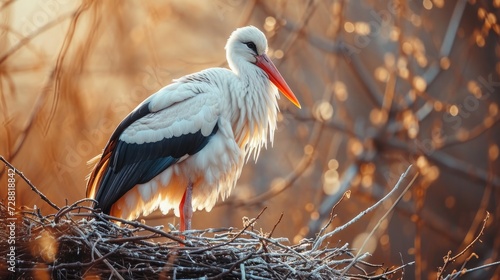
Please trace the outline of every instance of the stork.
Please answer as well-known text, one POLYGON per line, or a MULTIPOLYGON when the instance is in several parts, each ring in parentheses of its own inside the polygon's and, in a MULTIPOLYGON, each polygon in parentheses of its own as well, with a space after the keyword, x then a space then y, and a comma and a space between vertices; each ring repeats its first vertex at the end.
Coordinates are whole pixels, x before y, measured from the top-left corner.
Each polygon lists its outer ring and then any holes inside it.
POLYGON ((267 146, 268 138, 272 143, 276 126, 279 94, 278 89, 295 105, 300 108, 299 102, 267 54, 267 38, 257 27, 248 26, 235 30, 230 36, 225 47, 227 61, 230 68, 211 68, 179 78, 146 99, 122 120, 110 138, 101 155, 94 158, 95 166, 88 179, 87 196, 97 201, 96 207, 101 208, 104 213, 130 220, 149 214, 158 208, 166 215, 172 208, 176 216, 180 216, 180 231, 190 230, 193 210, 211 210, 220 195, 223 200, 228 197, 240 175, 244 163, 253 155, 256 160, 262 147, 267 146))

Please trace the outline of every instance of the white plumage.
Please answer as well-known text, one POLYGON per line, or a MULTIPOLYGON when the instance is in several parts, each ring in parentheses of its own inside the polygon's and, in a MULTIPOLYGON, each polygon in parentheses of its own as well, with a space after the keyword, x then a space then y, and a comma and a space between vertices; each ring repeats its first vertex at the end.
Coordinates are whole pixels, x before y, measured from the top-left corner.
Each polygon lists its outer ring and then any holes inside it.
POLYGON ((180 78, 152 95, 143 102, 122 121, 113 134, 89 178, 86 195, 96 200, 105 213, 133 220, 141 215, 146 215, 158 208, 165 214, 173 208, 176 215, 181 216, 181 229, 189 228, 192 209, 210 211, 219 197, 226 198, 234 187, 240 175, 245 160, 251 155, 257 158, 261 148, 267 145, 268 138, 272 143, 276 127, 278 88, 296 105, 300 106, 295 96, 267 56, 267 41, 263 33, 255 27, 250 26, 238 29, 232 33, 226 45, 226 54, 231 71, 224 68, 212 68, 180 78))

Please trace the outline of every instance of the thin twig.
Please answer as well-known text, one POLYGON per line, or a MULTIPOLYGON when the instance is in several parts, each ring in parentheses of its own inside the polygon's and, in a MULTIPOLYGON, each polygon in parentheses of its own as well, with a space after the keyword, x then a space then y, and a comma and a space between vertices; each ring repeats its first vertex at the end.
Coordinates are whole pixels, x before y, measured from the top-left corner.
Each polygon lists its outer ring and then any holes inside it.
POLYGON ((91 211, 94 209, 90 207, 85 207, 85 206, 80 207, 79 203, 80 204, 88 201, 95 202, 95 200, 90 198, 86 198, 79 200, 69 206, 65 206, 60 209, 55 215, 54 220, 55 223, 58 223, 60 217, 72 211, 77 208, 81 210, 82 208, 83 207, 83 209, 91 211))
POLYGON ((10 168, 14 170, 16 174, 17 174, 29 185, 32 190, 40 196, 42 200, 43 200, 48 204, 55 209, 59 211, 61 209, 60 208, 46 197, 42 192, 38 190, 24 174, 16 168, 10 163, 2 156, 0 154, 0 160, 4 162, 10 168))
POLYGON ((330 225, 333 220, 335 217, 334 212, 336 208, 346 197, 350 197, 350 190, 349 190, 345 192, 344 192, 342 196, 335 204, 332 208, 330 214, 329 220, 328 221, 320 230, 318 234, 318 237, 323 235, 323 234, 330 225))
POLYGON ((469 273, 487 268, 494 266, 500 266, 500 261, 497 261, 495 262, 479 266, 474 268, 463 270, 449 274, 448 276, 444 278, 444 280, 451 279, 457 276, 462 276, 468 273, 469 273))
POLYGON ((274 225, 272 230, 269 233, 267 237, 268 238, 270 238, 274 232, 274 231, 279 223, 280 223, 282 219, 284 214, 282 213, 284 212, 282 212, 278 220, 274 225))
POLYGON ((489 212, 486 212, 486 215, 483 221, 483 223, 482 227, 474 240, 473 240, 460 252, 454 256, 450 258, 451 252, 450 250, 447 255, 444 258, 444 263, 442 267, 438 269, 437 279, 441 279, 442 275, 442 274, 446 268, 447 265, 455 261, 461 256, 465 254, 480 238, 484 233, 484 231, 485 227, 490 215, 489 212))
POLYGON ((343 225, 338 227, 332 231, 323 235, 323 236, 319 237, 315 242, 312 250, 316 250, 324 241, 334 235, 348 227, 356 222, 368 213, 372 211, 385 201, 397 190, 398 190, 403 181, 407 176, 412 168, 411 164, 407 169, 401 176, 393 189, 385 196, 370 207, 366 209, 360 213, 355 217, 348 222, 343 225))
MULTIPOLYGON (((346 272, 354 265, 355 265, 359 255, 360 255, 366 245, 368 241, 375 232, 375 230, 379 228, 382 223, 387 217, 394 209, 396 205, 403 197, 407 192, 413 184, 414 182, 417 178, 419 174, 417 171, 407 186, 396 199, 391 206, 386 212, 378 221, 371 231, 365 239, 362 245, 359 249, 358 252, 353 260, 344 270, 342 275, 346 272)), ((411 166, 410 166, 405 173, 406 173, 410 170, 411 166)), ((400 179, 400 181, 403 177, 403 175, 400 179)), ((398 184, 400 183, 398 180, 398 184)))
POLYGON ((240 231, 231 239, 225 243, 224 243, 207 248, 205 248, 199 251, 194 251, 197 252, 202 252, 206 250, 212 249, 230 244, 232 242, 238 238, 240 236, 258 220, 263 213, 267 208, 268 207, 264 207, 258 215, 247 223, 244 228, 240 231))
POLYGON ((118 221, 118 222, 136 227, 139 227, 158 234, 162 236, 170 239, 180 243, 184 245, 188 245, 188 242, 187 242, 181 238, 165 232, 154 227, 149 226, 136 221, 131 221, 123 219, 100 213, 95 216, 100 217, 101 217, 105 219, 118 221))

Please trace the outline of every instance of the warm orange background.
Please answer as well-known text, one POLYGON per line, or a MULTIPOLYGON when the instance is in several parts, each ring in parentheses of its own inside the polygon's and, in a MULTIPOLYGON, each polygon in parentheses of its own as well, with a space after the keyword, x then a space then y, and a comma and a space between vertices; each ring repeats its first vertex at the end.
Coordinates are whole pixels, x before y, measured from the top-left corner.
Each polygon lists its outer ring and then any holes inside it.
MULTIPOLYGON (((420 176, 393 213, 382 224, 367 244, 374 257, 369 261, 388 265, 417 260, 416 267, 407 268, 405 278, 432 279, 449 249, 456 253, 467 245, 479 231, 487 210, 491 213, 482 241, 473 248, 480 260, 469 262, 470 267, 499 260, 500 184, 498 105, 500 89, 499 1, 404 1, 399 5, 382 1, 254 1, 232 0, 197 1, 87 1, 47 0, 43 1, 1 1, 0 6, 0 145, 0 154, 12 163, 55 203, 62 206, 85 197, 85 177, 90 171, 85 162, 100 152, 115 127, 126 114, 145 98, 177 77, 209 67, 226 66, 224 47, 226 39, 236 27, 252 24, 264 30, 269 39, 270 55, 301 102, 303 109, 298 110, 285 100, 280 101, 282 113, 273 149, 263 151, 257 163, 249 162, 230 199, 209 213, 197 212, 194 217, 194 228, 232 226, 241 228, 243 216, 255 217, 264 207, 269 207, 256 225, 269 232, 283 212, 283 218, 273 236, 286 236, 294 243, 315 234, 328 217, 331 208, 345 190, 351 190, 351 198, 338 206, 330 230, 344 223, 379 199, 393 187, 401 173, 411 164, 419 169, 420 176), (271 190, 275 195, 257 196, 271 190)), ((331 244, 348 243, 357 249, 389 206, 385 205, 333 238, 331 244)), ((38 206, 44 214, 53 211, 17 177, 17 205, 38 206)), ((178 223, 178 219, 156 213, 147 218, 150 224, 178 223)), ((0 198, 5 200, 6 170, 1 169, 0 198)), ((488 278, 494 270, 483 270, 478 278, 488 278)))

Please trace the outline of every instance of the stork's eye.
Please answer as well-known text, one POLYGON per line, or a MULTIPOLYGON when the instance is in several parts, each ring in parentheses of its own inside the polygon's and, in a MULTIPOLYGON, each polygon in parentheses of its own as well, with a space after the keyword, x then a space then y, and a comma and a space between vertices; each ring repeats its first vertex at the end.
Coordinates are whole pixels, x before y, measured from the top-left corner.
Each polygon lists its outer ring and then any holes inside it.
POLYGON ((258 54, 257 51, 256 45, 252 42, 245 42, 247 43, 243 43, 254 52, 256 53, 254 54, 258 54))

